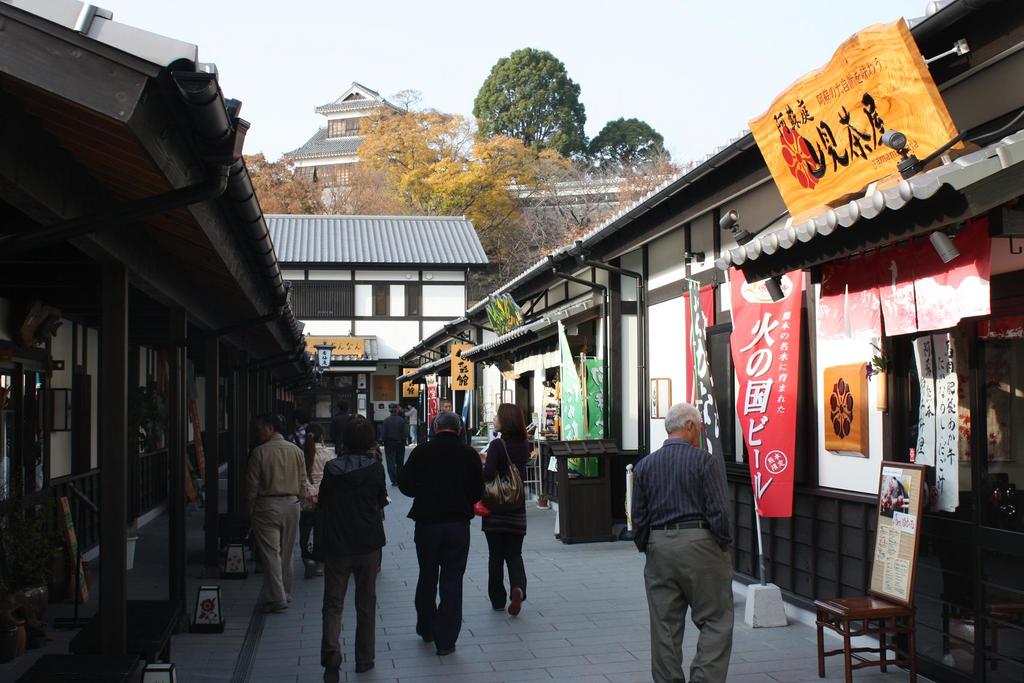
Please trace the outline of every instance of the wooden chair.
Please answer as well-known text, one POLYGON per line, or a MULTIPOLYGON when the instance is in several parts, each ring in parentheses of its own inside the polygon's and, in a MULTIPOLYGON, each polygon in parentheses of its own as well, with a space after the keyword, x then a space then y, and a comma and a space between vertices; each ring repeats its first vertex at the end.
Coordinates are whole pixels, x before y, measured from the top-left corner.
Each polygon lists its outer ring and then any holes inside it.
POLYGON ((916 683, 915 609, 913 605, 905 606, 871 595, 815 601, 818 657, 818 677, 825 677, 825 657, 843 654, 846 683, 851 683, 853 670, 876 666, 885 674, 889 665, 908 666, 910 683, 916 683), (824 631, 825 627, 835 632, 843 639, 843 648, 828 651, 824 651, 824 631), (851 639, 859 636, 878 636, 878 647, 851 647, 851 639), (902 656, 894 639, 902 635, 907 637, 907 652, 902 656), (877 653, 877 658, 864 657, 861 653, 877 653), (888 657, 889 649, 893 649, 893 658, 888 657))

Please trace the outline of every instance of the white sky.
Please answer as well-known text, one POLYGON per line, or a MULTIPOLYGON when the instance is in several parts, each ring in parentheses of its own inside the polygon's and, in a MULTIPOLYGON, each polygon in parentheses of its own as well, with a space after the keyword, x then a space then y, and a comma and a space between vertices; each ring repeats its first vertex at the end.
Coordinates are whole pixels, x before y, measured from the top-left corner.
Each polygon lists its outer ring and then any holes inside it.
POLYGON ((114 12, 115 20, 198 45, 200 60, 217 63, 225 95, 243 101, 242 116, 252 123, 245 145, 246 153, 264 152, 271 160, 302 144, 326 121, 312 109, 335 98, 355 80, 388 96, 407 88, 423 92, 421 106, 470 116, 475 95, 496 60, 521 47, 547 49, 564 62, 571 78, 579 84, 587 115, 586 133, 592 138, 608 120, 622 116, 644 119, 663 135, 675 161, 697 159, 733 138, 796 78, 826 63, 841 41, 867 25, 924 15, 926 0, 560 0, 356 0, 232 0, 91 0, 114 12))

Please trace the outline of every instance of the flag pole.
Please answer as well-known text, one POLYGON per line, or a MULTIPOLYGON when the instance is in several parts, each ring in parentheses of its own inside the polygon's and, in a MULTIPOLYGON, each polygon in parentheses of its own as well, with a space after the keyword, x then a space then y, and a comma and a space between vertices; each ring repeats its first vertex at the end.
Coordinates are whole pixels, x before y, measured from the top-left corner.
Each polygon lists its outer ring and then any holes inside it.
POLYGON ((762 542, 761 521, 761 517, 756 498, 754 499, 755 511, 755 519, 757 538, 757 544, 759 564, 759 572, 760 582, 762 586, 767 585, 766 578, 766 568, 762 542))

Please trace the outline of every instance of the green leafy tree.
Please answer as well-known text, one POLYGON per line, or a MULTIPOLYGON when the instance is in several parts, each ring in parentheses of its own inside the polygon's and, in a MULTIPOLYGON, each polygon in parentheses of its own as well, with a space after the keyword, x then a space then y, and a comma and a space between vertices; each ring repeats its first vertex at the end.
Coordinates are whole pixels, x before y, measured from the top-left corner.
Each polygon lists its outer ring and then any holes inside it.
POLYGON ((664 147, 663 136, 645 122, 635 118, 626 119, 620 118, 608 122, 590 144, 588 151, 593 163, 601 168, 620 167, 632 168, 661 159, 668 160, 668 154, 664 147))
POLYGON ((480 132, 486 136, 504 136, 519 139, 528 146, 551 149, 566 157, 586 152, 586 139, 584 131, 586 116, 584 106, 579 100, 580 86, 570 79, 563 63, 547 51, 526 48, 515 51, 495 64, 475 99, 473 113, 477 120, 480 132))

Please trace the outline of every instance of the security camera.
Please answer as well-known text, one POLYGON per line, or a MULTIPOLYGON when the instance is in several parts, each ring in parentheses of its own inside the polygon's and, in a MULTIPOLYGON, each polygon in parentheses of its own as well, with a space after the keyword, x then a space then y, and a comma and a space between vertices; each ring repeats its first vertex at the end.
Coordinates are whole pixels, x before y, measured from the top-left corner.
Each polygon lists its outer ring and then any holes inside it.
POLYGON ((883 133, 879 141, 884 145, 896 151, 900 151, 905 149, 908 141, 906 135, 899 131, 890 129, 883 133))
POLYGON ((737 212, 734 210, 730 210, 721 217, 719 222, 721 230, 734 230, 738 227, 739 221, 737 212))

